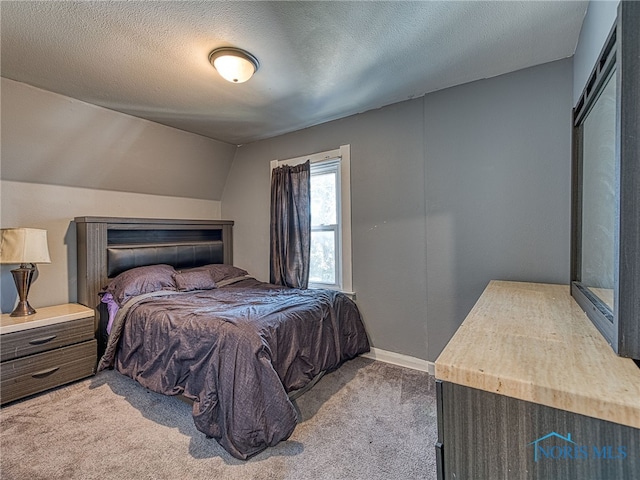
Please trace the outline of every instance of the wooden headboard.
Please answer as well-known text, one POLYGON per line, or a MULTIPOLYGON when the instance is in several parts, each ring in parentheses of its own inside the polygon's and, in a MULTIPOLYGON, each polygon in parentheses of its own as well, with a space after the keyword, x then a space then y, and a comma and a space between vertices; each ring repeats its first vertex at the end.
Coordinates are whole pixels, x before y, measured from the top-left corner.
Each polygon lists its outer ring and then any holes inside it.
POLYGON ((212 263, 233 264, 232 245, 232 231, 233 221, 217 220, 186 220, 101 217, 76 217, 77 247, 77 266, 78 302, 84 305, 97 310, 100 304, 99 292, 105 287, 110 279, 125 270, 139 266, 163 263, 172 265, 176 268, 189 268, 212 263))

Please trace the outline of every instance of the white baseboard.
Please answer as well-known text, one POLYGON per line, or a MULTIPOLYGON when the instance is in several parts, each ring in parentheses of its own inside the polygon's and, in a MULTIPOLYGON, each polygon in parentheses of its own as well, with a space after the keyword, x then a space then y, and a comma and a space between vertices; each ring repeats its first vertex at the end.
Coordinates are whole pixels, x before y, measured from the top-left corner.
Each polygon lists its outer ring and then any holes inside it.
POLYGON ((435 364, 432 362, 402 354, 379 349, 372 347, 370 352, 360 355, 364 357, 412 369, 426 372, 431 375, 435 375, 435 364))

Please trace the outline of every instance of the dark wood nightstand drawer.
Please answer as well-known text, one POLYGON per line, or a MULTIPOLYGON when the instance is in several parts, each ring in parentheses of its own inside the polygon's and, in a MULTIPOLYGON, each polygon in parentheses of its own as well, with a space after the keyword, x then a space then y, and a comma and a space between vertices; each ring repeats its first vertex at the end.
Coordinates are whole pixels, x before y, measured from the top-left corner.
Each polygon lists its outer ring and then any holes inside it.
POLYGON ((2 404, 89 376, 94 373, 97 360, 97 343, 95 339, 89 341, 5 362, 0 365, 0 395, 2 404))
POLYGON ((0 361, 4 362, 10 360, 72 344, 83 342, 94 338, 94 316, 50 325, 3 334, 0 338, 0 361))

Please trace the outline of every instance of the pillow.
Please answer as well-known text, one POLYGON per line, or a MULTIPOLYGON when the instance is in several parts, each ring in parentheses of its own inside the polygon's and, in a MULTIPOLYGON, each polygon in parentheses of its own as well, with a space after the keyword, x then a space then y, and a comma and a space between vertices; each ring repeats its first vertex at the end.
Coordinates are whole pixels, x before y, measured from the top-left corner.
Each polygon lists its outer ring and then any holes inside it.
POLYGON ((106 328, 107 334, 110 334, 114 319, 119 309, 119 305, 115 301, 111 293, 104 293, 101 297, 101 302, 107 304, 108 314, 108 323, 106 328))
POLYGON ((216 288, 216 285, 211 274, 208 270, 193 270, 174 274, 174 278, 178 291, 207 290, 216 288))
POLYGON ((182 271, 182 273, 186 272, 207 270, 216 284, 224 280, 236 277, 240 277, 248 275, 247 271, 232 265, 224 264, 210 264, 204 266, 182 271))
POLYGON ((173 276, 176 272, 172 266, 164 264, 153 265, 133 268, 120 274, 112 280, 106 288, 105 291, 113 296, 114 301, 121 307, 126 301, 132 297, 143 294, 161 290, 176 290, 176 285, 173 276))

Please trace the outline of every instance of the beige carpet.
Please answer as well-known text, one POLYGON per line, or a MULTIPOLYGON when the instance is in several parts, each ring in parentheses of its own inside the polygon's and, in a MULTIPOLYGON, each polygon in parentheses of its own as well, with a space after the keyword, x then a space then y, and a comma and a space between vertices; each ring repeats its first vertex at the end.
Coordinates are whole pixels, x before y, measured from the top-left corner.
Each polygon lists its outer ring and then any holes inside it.
POLYGON ((231 457, 213 439, 208 439, 195 429, 190 413, 190 406, 178 399, 153 393, 114 371, 103 372, 89 379, 3 407, 0 411, 0 475, 2 480, 33 479, 223 479, 370 480, 435 479, 436 406, 433 378, 424 373, 358 357, 322 378, 316 386, 297 400, 302 419, 290 439, 244 462, 231 457))

